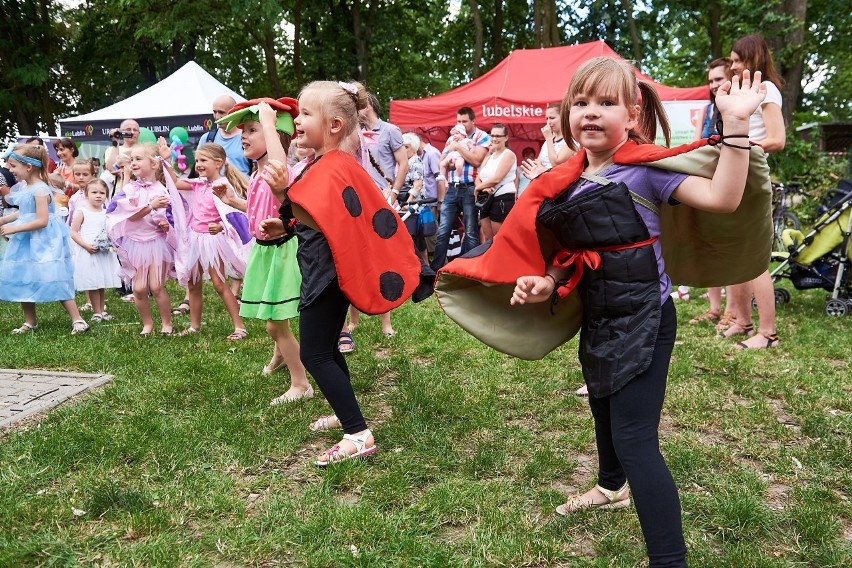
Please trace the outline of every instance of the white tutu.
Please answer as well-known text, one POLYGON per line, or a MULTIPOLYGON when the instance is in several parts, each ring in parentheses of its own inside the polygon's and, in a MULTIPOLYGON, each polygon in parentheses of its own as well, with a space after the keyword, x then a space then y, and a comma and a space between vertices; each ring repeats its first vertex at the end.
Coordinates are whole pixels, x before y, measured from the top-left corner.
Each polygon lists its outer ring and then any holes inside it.
POLYGON ((137 272, 153 270, 155 278, 162 283, 168 278, 175 278, 174 261, 174 251, 168 244, 165 238, 159 238, 149 241, 141 242, 123 238, 119 244, 117 252, 121 267, 121 277, 124 283, 129 286, 137 272))
POLYGON ((189 230, 188 235, 186 266, 191 267, 189 280, 195 282, 209 279, 209 271, 211 266, 221 278, 243 278, 246 266, 245 262, 236 252, 230 239, 224 231, 214 234, 197 232, 189 230))

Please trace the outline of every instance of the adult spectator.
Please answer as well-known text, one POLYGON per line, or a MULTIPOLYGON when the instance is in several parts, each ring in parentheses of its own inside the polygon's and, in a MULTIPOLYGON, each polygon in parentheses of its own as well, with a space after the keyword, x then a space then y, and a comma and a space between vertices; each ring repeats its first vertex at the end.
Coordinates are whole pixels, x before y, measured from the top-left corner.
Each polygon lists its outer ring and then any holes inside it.
POLYGON ((79 151, 76 145, 71 138, 58 138, 53 144, 54 149, 60 161, 55 172, 61 175, 65 183, 65 190, 67 196, 77 190, 73 172, 73 165, 75 158, 79 156, 79 151))
POLYGON ((537 159, 529 159, 525 158, 522 162, 521 167, 525 177, 530 180, 535 179, 538 175, 567 160, 577 152, 568 146, 563 137, 560 110, 561 102, 549 103, 546 112, 546 124, 540 129, 545 141, 537 159))
POLYGON ((703 110, 699 118, 696 122, 694 140, 706 138, 717 133, 716 126, 718 119, 718 112, 715 106, 715 97, 719 87, 726 81, 731 78, 731 59, 722 57, 714 60, 708 65, 708 83, 710 91, 710 101, 703 110))
POLYGON ((368 106, 359 112, 361 122, 364 128, 363 134, 371 167, 367 168, 371 176, 392 204, 396 199, 391 199, 391 195, 398 196, 407 175, 408 161, 400 129, 394 125, 384 121, 380 118, 381 108, 377 97, 372 93, 368 93, 368 106))
MULTIPOLYGON (((403 135, 405 152, 408 157, 408 172, 399 196, 400 207, 405 208, 407 203, 423 198, 424 188, 424 166, 418 154, 421 141, 419 137, 413 133, 407 133, 403 135)), ((418 229, 417 216, 413 215, 405 222, 413 238, 417 254, 427 261, 426 254, 426 245, 424 237, 418 229)))
POLYGON ((488 134, 475 126, 475 112, 469 107, 462 107, 457 112, 457 123, 464 128, 467 138, 473 143, 470 149, 455 135, 449 138, 442 153, 442 157, 453 151, 458 151, 466 160, 460 177, 454 169, 449 172, 448 188, 443 201, 433 260, 431 265, 434 270, 438 270, 445 264, 450 235, 461 213, 464 221, 465 233, 462 245, 462 255, 479 245, 478 220, 474 200, 474 184, 478 168, 482 163, 487 153, 491 140, 488 134))
POLYGON ((497 123, 492 126, 490 135, 492 140, 491 148, 479 169, 476 179, 474 193, 477 204, 483 203, 483 195, 487 196, 480 210, 480 222, 481 238, 483 242, 492 239, 499 229, 515 202, 517 190, 515 184, 517 157, 508 147, 508 130, 505 125, 497 123))
MULTIPOLYGON (((199 141, 198 148, 208 142, 214 142, 222 146, 225 150, 228 162, 246 176, 250 176, 251 165, 248 159, 246 159, 243 153, 241 137, 242 130, 235 126, 227 131, 224 124, 219 124, 217 130, 206 133, 199 141)), ((214 121, 224 117, 232 107, 236 105, 235 99, 228 95, 222 95, 213 100, 212 111, 214 121)))
POLYGON ((138 122, 132 119, 126 119, 122 121, 118 130, 112 132, 110 136, 113 146, 107 149, 105 156, 105 169, 116 174, 116 162, 120 154, 129 156, 131 149, 135 146, 138 141, 140 130, 138 122), (122 134, 121 138, 117 136, 118 131, 122 134))
MULTIPOLYGON (((35 136, 26 139, 26 144, 34 145, 42 147, 45 147, 45 144, 42 138, 35 136)), ((48 157, 48 173, 52 173, 57 167, 56 162, 52 158, 48 157)))
MULTIPOLYGON (((447 185, 447 181, 440 173, 440 165, 441 153, 430 143, 425 141, 415 134, 420 142, 419 147, 418 154, 423 165, 424 173, 424 182, 423 199, 437 199, 437 201, 429 205, 432 210, 434 217, 438 220, 441 203, 446 195, 447 185)), ((435 234, 425 237, 427 255, 433 255, 435 248, 436 238, 435 234)))
MULTIPOLYGON (((772 55, 763 37, 757 33, 743 37, 734 42, 730 56, 732 73, 740 76, 746 68, 753 74, 759 71, 766 90, 766 98, 752 115, 749 122, 749 140, 759 144, 766 153, 784 150, 786 140, 786 133, 782 110, 782 98, 779 88, 783 82, 775 67, 772 55)), ((736 321, 722 333, 726 337, 744 336, 748 338, 736 343, 739 349, 762 349, 776 347, 780 344, 776 328, 774 284, 767 268, 762 274, 750 282, 728 287, 728 309, 734 314, 736 321), (758 330, 753 336, 752 310, 751 299, 753 294, 758 312, 758 330)))

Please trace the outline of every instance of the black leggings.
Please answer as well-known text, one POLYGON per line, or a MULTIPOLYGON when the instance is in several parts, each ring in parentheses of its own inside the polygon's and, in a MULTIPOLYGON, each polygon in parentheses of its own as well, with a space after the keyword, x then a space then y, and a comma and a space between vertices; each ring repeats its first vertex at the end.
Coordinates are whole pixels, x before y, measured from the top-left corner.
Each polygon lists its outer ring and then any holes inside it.
POLYGON ((624 387, 610 396, 601 398, 588 397, 594 420, 599 463, 598 484, 605 489, 617 490, 628 480, 646 545, 651 568, 686 567, 686 547, 683 536, 678 490, 660 452, 658 431, 661 411, 665 395, 667 374, 677 328, 675 308, 671 299, 662 305, 662 317, 652 360, 647 370, 633 379, 624 387))
POLYGON ((306 369, 314 378, 337 417, 345 433, 352 434, 366 430, 367 426, 355 396, 351 383, 349 371, 344 357, 338 349, 339 334, 344 324, 349 303, 335 279, 326 288, 311 304, 301 310, 299 323, 300 357, 306 369))

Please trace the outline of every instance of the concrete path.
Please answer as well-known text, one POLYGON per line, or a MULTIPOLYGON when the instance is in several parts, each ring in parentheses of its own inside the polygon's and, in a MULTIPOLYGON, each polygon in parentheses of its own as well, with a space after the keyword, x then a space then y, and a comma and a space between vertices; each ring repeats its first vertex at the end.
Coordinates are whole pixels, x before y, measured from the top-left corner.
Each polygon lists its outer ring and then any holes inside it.
POLYGON ((113 376, 104 374, 90 374, 53 371, 0 369, 0 430, 8 429, 24 419, 48 410, 74 396, 111 381, 113 376))

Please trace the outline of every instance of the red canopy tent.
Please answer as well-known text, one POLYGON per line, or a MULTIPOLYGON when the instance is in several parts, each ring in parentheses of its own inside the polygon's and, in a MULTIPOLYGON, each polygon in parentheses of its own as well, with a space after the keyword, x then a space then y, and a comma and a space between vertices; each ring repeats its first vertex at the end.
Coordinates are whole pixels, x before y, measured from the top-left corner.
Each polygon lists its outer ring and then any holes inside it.
MULTIPOLYGON (((512 147, 518 154, 521 147, 529 145, 540 147, 543 139, 539 130, 544 124, 545 109, 549 103, 561 101, 571 78, 579 65, 591 58, 599 56, 620 57, 603 40, 578 45, 539 49, 515 50, 486 74, 466 84, 444 93, 423 99, 391 101, 389 121, 404 130, 418 132, 438 147, 442 147, 448 136, 449 128, 456 123, 456 111, 463 106, 471 107, 475 111, 477 127, 485 128, 496 122, 508 125, 513 139, 512 147)), ((637 77, 652 84, 663 101, 706 101, 710 95, 707 85, 694 88, 674 88, 657 83, 636 70, 637 77)))

